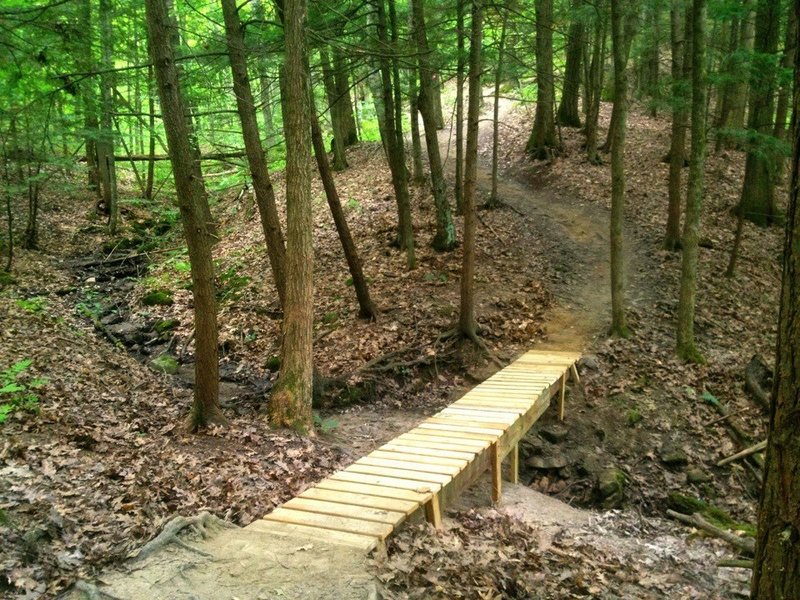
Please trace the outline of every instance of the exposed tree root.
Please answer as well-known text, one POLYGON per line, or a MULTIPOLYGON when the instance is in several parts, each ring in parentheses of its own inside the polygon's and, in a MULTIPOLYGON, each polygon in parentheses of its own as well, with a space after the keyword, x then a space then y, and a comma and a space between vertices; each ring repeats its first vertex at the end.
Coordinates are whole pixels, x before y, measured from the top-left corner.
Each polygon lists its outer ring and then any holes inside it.
POLYGON ((74 589, 82 593, 90 600, 123 600, 118 597, 108 593, 100 589, 94 584, 84 581, 78 581, 74 584, 74 589))
POLYGON ((716 566, 721 567, 753 569, 753 560, 739 559, 725 559, 718 562, 716 566))
POLYGON ((690 515, 684 514, 668 509, 667 514, 674 519, 701 529, 711 535, 727 542, 738 549, 742 552, 752 556, 755 551, 755 541, 750 538, 742 538, 729 531, 724 530, 713 525, 707 521, 697 513, 690 515))
POLYGON ((203 512, 193 517, 178 516, 168 522, 160 534, 150 541, 131 557, 135 561, 142 560, 160 549, 173 542, 184 548, 208 557, 207 553, 192 547, 179 539, 177 535, 186 528, 190 528, 206 539, 209 534, 209 529, 215 528, 234 528, 235 526, 207 512, 203 512))

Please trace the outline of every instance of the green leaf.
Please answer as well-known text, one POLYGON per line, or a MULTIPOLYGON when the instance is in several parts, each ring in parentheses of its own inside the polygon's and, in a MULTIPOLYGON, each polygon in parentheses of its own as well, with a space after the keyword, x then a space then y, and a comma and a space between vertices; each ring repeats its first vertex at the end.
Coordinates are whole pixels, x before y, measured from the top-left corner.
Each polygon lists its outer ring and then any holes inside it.
POLYGON ((712 405, 716 407, 721 406, 720 402, 714 395, 707 391, 704 391, 702 395, 702 400, 706 403, 712 405))

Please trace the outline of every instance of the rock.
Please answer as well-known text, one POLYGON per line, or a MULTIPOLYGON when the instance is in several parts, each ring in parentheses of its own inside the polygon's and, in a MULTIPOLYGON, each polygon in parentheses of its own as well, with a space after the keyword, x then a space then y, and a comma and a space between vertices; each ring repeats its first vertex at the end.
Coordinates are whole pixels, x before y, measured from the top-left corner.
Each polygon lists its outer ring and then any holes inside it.
POLYGON ((111 313, 103 317, 100 321, 101 324, 107 326, 119 324, 123 320, 122 316, 118 313, 111 313))
POLYGON ((174 329, 181 324, 178 319, 164 319, 156 322, 153 327, 154 331, 159 334, 163 334, 174 329))
POLYGON ((617 508, 622 505, 624 498, 624 491, 626 480, 625 473, 616 468, 605 468, 598 476, 596 484, 596 489, 597 495, 603 507, 608 509, 617 508))
POLYGON ((594 371, 598 371, 600 367, 598 361, 596 357, 592 355, 584 355, 578 362, 578 367, 583 371, 591 370, 594 371))
POLYGON ((680 467, 688 465, 688 457, 682 449, 666 443, 660 450, 659 455, 662 462, 669 467, 680 467))
POLYGON ((141 301, 145 306, 152 306, 159 305, 164 306, 173 304, 172 291, 165 289, 156 289, 150 291, 144 295, 141 301))
POLYGON ((179 365, 176 359, 167 354, 163 354, 150 361, 149 365, 151 369, 173 375, 177 373, 179 368, 179 365))
POLYGON ((107 328, 110 333, 128 345, 133 345, 139 343, 141 343, 146 340, 146 336, 142 331, 139 324, 134 322, 126 321, 112 325, 107 328))
POLYGON ((556 444, 565 440, 568 434, 568 430, 560 424, 552 424, 542 428, 539 433, 544 439, 551 443, 556 444))
POLYGON ((705 483, 711 481, 711 476, 707 473, 701 469, 697 468, 693 468, 687 471, 686 476, 687 482, 691 484, 698 484, 705 483))
POLYGON ((568 459, 564 455, 557 453, 550 456, 535 456, 531 457, 526 460, 526 465, 533 468, 542 470, 559 469, 566 467, 569 463, 568 459))

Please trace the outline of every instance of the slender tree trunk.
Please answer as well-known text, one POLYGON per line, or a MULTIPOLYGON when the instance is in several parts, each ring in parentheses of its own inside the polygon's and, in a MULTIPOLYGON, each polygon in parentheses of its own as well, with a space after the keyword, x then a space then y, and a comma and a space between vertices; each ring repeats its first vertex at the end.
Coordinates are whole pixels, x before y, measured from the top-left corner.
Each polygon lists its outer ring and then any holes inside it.
POLYGON ((564 83, 563 91, 557 114, 558 124, 569 127, 581 127, 581 122, 578 104, 580 95, 581 65, 585 42, 585 28, 582 16, 577 11, 581 8, 582 0, 572 0, 573 15, 568 34, 564 83))
POLYGON ((677 251, 680 247, 680 224, 682 201, 681 176, 685 159, 685 141, 688 124, 689 93, 688 80, 692 60, 686 49, 685 21, 687 17, 685 7, 686 0, 673 0, 671 11, 672 80, 672 120, 671 143, 669 154, 670 159, 668 189, 668 215, 664 247, 667 251, 677 251))
MULTIPOLYGON (((85 142, 85 152, 89 190, 94 192, 100 201, 101 194, 98 165, 97 149, 98 129, 96 88, 92 79, 85 79, 81 85, 81 96, 83 101, 84 127, 86 131, 85 142)), ((79 18, 83 25, 85 36, 82 54, 82 69, 89 74, 95 70, 92 46, 93 34, 91 0, 81 0, 79 18)))
POLYGON ((148 124, 149 138, 148 152, 147 171, 144 197, 147 199, 153 199, 153 193, 155 162, 156 139, 155 128, 155 103, 153 85, 153 66, 148 67, 148 100, 149 120, 148 124))
MULTIPOLYGON (((793 150, 786 223, 774 385, 771 397, 768 442, 760 501, 751 593, 754 600, 787 600, 796 596, 800 586, 800 436, 798 432, 798 416, 800 412, 800 302, 800 204, 798 197, 800 181, 800 64, 795 61, 792 121, 793 150)), ((794 2, 795 20, 800 19, 800 3, 794 2)), ((792 43, 796 48, 799 40, 796 32, 792 43)))
MULTIPOLYGON (((765 147, 762 142, 759 147, 749 150, 747 154, 743 187, 737 211, 741 212, 745 218, 760 226, 767 226, 778 222, 780 218, 775 199, 775 184, 780 163, 779 153, 765 147)), ((776 85, 775 70, 771 68, 753 69, 750 84, 750 110, 748 118, 748 129, 755 134, 772 135, 774 128, 774 96, 776 85)), ((761 55, 773 55, 777 53, 779 22, 779 3, 768 0, 759 0, 757 6, 755 32, 755 52, 761 55)))
MULTIPOLYGON (((266 147, 265 154, 268 158, 270 148, 275 144, 275 130, 273 113, 272 108, 272 85, 269 76, 269 70, 267 60, 265 56, 259 56, 257 60, 257 74, 259 82, 259 100, 261 104, 261 110, 264 127, 264 135, 266 147)), ((265 23, 265 13, 264 6, 261 0, 253 0, 253 15, 256 20, 262 23, 265 23)), ((259 29, 259 35, 265 35, 267 28, 262 26, 259 29)))
POLYGON ((282 18, 285 42, 284 82, 284 132, 286 143, 286 194, 287 216, 286 283, 280 372, 270 400, 270 420, 274 427, 288 427, 303 433, 313 434, 312 406, 313 386, 313 227, 310 179, 310 157, 311 153, 309 95, 310 91, 305 44, 307 8, 305 0, 283 0, 282 18))
POLYGON ((287 276, 286 253, 273 187, 260 140, 256 108, 248 74, 246 52, 242 24, 236 6, 236 0, 221 0, 233 83, 233 88, 242 129, 242 134, 265 239, 271 268, 281 304, 285 305, 287 276))
POLYGON ((117 199, 117 187, 114 154, 114 136, 112 117, 114 109, 113 94, 113 73, 109 71, 113 66, 113 33, 112 24, 113 0, 100 0, 99 9, 102 59, 101 63, 103 70, 100 76, 102 112, 100 137, 97 144, 99 169, 103 192, 103 201, 109 216, 108 226, 110 235, 115 235, 117 230, 119 215, 119 209, 117 199))
POLYGON ((419 109, 422 116, 430 169, 432 189, 436 212, 436 234, 433 241, 433 247, 438 251, 450 251, 456 246, 455 228, 448 200, 438 139, 435 106, 436 89, 425 27, 424 0, 412 0, 413 28, 417 47, 420 81, 419 109))
POLYGON ((315 157, 321 180, 326 194, 326 198, 340 239, 351 276, 359 307, 359 317, 372 321, 377 318, 377 310, 370 297, 366 278, 363 273, 362 263, 357 250, 344 214, 328 160, 322 135, 315 109, 312 95, 310 100, 311 134, 315 157))
POLYGON ((632 18, 633 8, 631 0, 611 0, 612 45, 614 70, 614 110, 617 114, 617 120, 612 125, 611 171, 612 177, 612 200, 610 226, 610 255, 612 318, 611 333, 616 336, 627 337, 630 333, 627 325, 625 312, 624 265, 624 238, 623 233, 625 194, 624 152, 628 97, 628 70, 627 65, 630 46, 630 40, 626 32, 628 28, 627 21, 632 18))
POLYGON ((413 229, 405 159, 403 146, 398 144, 395 122, 395 112, 392 108, 394 101, 392 91, 392 70, 389 56, 390 46, 388 37, 385 6, 383 0, 373 0, 376 10, 376 28, 378 42, 382 45, 379 49, 379 56, 381 88, 381 102, 384 107, 384 126, 386 133, 384 139, 398 211, 398 240, 400 248, 406 252, 408 270, 416 269, 413 229))
POLYGON ((744 127, 744 121, 747 109, 749 80, 746 76, 750 65, 749 55, 754 50, 754 32, 755 22, 753 10, 754 2, 759 0, 742 0, 744 15, 740 24, 739 58, 733 68, 740 75, 733 87, 731 98, 731 108, 728 119, 724 126, 729 129, 740 129, 744 127))
POLYGON ((491 181, 491 191, 490 196, 486 204, 487 208, 496 208, 501 204, 498 195, 499 146, 499 117, 500 87, 502 80, 502 67, 504 63, 504 54, 506 39, 508 12, 503 10, 502 17, 501 31, 498 49, 498 63, 495 70, 494 93, 493 120, 492 158, 491 181))
POLYGON ((598 124, 600 101, 603 83, 603 70, 605 51, 607 22, 605 6, 600 5, 596 9, 591 62, 587 72, 586 94, 587 98, 586 133, 586 145, 587 159, 589 163, 597 165, 602 162, 598 150, 598 124))
POLYGON ((411 134, 412 172, 412 179, 417 184, 424 182, 425 178, 424 170, 422 160, 422 148, 420 138, 419 122, 418 101, 417 72, 413 68, 409 70, 409 113, 411 134))
POLYGON ((208 203, 202 178, 196 177, 193 165, 195 157, 190 141, 192 130, 186 118, 186 107, 183 100, 175 59, 174 48, 170 42, 174 28, 164 0, 145 0, 149 47, 157 81, 157 85, 180 211, 190 259, 195 320, 195 376, 194 399, 189 425, 193 431, 210 424, 225 423, 218 401, 218 336, 211 233, 203 205, 208 203))
POLYGON ((559 145, 556 135, 554 116, 554 107, 555 101, 553 71, 553 34, 552 30, 553 16, 553 0, 535 0, 536 22, 536 59, 537 101, 533 129, 526 146, 527 153, 533 158, 539 160, 549 160, 559 145))
POLYGON ((691 141, 690 160, 684 229, 682 244, 682 263, 678 313, 677 338, 677 353, 680 358, 693 362, 705 362, 696 346, 694 336, 694 318, 695 312, 700 224, 704 191, 704 180, 706 141, 706 88, 707 90, 705 51, 706 42, 705 25, 706 0, 692 0, 691 17, 691 33, 687 32, 687 39, 691 39, 692 68, 691 141))
MULTIPOLYGON (((464 201, 464 221, 462 272, 460 289, 461 299, 460 305, 459 328, 462 335, 473 340, 477 339, 475 312, 474 287, 476 220, 476 207, 478 143, 481 89, 481 60, 483 0, 471 0, 472 8, 471 39, 469 58, 469 94, 468 103, 464 201)), ((502 29, 505 31, 505 16, 502 29)))
POLYGON ((456 83, 455 147, 455 156, 456 160, 455 167, 455 177, 454 190, 457 213, 462 215, 464 211, 464 176, 463 172, 464 166, 464 130, 463 126, 464 116, 464 102, 465 56, 465 39, 464 8, 465 0, 456 0, 456 26, 457 48, 456 83))
POLYGON ((322 46, 320 53, 324 84, 328 101, 330 118, 334 136, 332 145, 333 151, 333 170, 342 172, 347 166, 345 148, 346 144, 347 130, 346 118, 342 109, 344 104, 339 97, 333 70, 326 49, 322 46))
MULTIPOLYGON (((4 195, 5 205, 7 233, 6 256, 3 270, 10 274, 14 256, 14 239, 13 228, 14 222, 12 208, 11 179, 9 164, 8 146, 5 138, 2 143, 3 151, 2 157, 3 167, 3 181, 5 185, 5 191, 4 195)), ((11 121, 11 127, 13 127, 16 119, 12 116, 11 121)))
POLYGON ((343 128, 345 133, 345 145, 349 146, 358 142, 357 126, 355 120, 353 107, 350 95, 350 88, 348 76, 349 73, 348 62, 341 50, 338 46, 333 46, 333 57, 334 77, 337 95, 337 99, 344 124, 343 128))

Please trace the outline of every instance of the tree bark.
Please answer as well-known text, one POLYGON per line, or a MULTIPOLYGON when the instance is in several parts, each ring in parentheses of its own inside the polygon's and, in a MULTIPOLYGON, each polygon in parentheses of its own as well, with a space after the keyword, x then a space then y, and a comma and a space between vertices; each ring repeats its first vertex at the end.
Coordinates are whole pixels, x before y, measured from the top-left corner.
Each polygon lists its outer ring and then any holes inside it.
MULTIPOLYGON (((261 105, 261 110, 264 127, 264 136, 266 147, 264 156, 268 156, 269 150, 275 142, 275 130, 272 107, 272 83, 269 76, 269 71, 267 61, 265 57, 261 56, 257 60, 257 73, 259 84, 259 98, 261 105)), ((256 20, 263 23, 265 20, 265 10, 261 0, 253 0, 253 15, 256 20)), ((262 27, 258 35, 264 35, 267 29, 262 27)))
POLYGON ((347 60, 338 46, 333 46, 333 56, 334 78, 336 89, 338 102, 345 134, 345 145, 349 146, 358 142, 357 126, 355 120, 353 107, 350 93, 348 61, 347 60))
POLYGON ((155 171, 155 155, 156 145, 155 122, 155 102, 153 86, 154 77, 152 65, 148 69, 148 103, 149 113, 148 132, 149 133, 147 171, 144 197, 147 199, 153 199, 153 190, 155 171))
POLYGON ((691 79, 692 87, 691 98, 691 138, 690 161, 686 205, 686 211, 682 243, 682 263, 680 289, 678 308, 677 341, 676 351, 679 357, 686 361, 702 363, 704 359, 696 347, 694 332, 694 317, 695 313, 700 225, 704 192, 704 180, 706 141, 706 91, 707 87, 705 54, 706 48, 705 20, 706 0, 693 0, 691 10, 691 33, 687 32, 687 39, 691 39, 691 79))
MULTIPOLYGON (((99 200, 101 195, 96 144, 98 137, 97 100, 93 79, 86 78, 81 85, 82 108, 86 133, 84 141, 85 147, 85 158, 87 166, 87 181, 89 190, 97 194, 99 200)), ((88 73, 95 72, 94 60, 92 48, 93 33, 92 20, 91 0, 81 0, 79 18, 83 25, 85 36, 83 47, 81 68, 88 73)))
POLYGON ((471 39, 469 58, 469 83, 468 114, 465 165, 463 257, 460 290, 460 304, 459 329, 462 335, 473 340, 477 339, 474 292, 476 217, 477 168, 478 154, 478 141, 481 93, 481 67, 483 0, 471 0, 472 8, 471 39))
POLYGON ((412 173, 412 179, 417 184, 424 182, 425 178, 424 170, 422 160, 422 148, 420 139, 418 99, 417 72, 413 68, 409 70, 409 114, 411 135, 412 173))
POLYGON ((357 250, 344 214, 328 160, 326 151, 315 109, 312 95, 310 100, 311 134, 318 171, 325 191, 327 201, 340 239, 351 276, 359 307, 359 317, 372 321, 377 318, 377 310, 370 297, 366 278, 363 273, 362 263, 357 250))
POLYGON ((591 60, 586 73, 586 148, 588 163, 597 165, 602 162, 598 150, 598 124, 600 101, 603 83, 603 70, 606 40, 607 20, 604 7, 595 7, 596 12, 594 26, 591 60))
POLYGON ((146 10, 149 46, 155 72, 179 206, 189 253, 195 316, 195 377, 194 400, 189 422, 190 428, 194 430, 212 424, 220 424, 226 422, 219 407, 218 392, 218 336, 212 250, 212 236, 206 217, 207 197, 202 178, 195 177, 194 153, 190 143, 191 129, 184 116, 185 110, 170 34, 174 27, 167 11, 165 0, 146 0, 146 10))
POLYGON ((504 60, 504 54, 506 39, 508 12, 503 10, 502 15, 501 33, 498 48, 498 62, 495 70, 494 93, 493 118, 492 156, 491 179, 491 189, 490 196, 485 205, 489 208, 496 208, 501 204, 498 195, 499 146, 499 115, 500 87, 502 80, 502 68, 504 60))
POLYGON ((333 170, 342 172, 348 165, 346 160, 345 147, 347 126, 342 108, 342 102, 339 97, 333 70, 326 48, 320 47, 320 54, 324 86, 328 100, 329 111, 333 133, 333 170))
POLYGON ((112 91, 114 86, 113 74, 110 70, 113 66, 113 40, 112 17, 113 5, 111 0, 100 0, 99 7, 101 47, 101 59, 102 72, 100 76, 101 98, 102 105, 99 138, 97 142, 98 160, 104 207, 109 216, 108 225, 110 234, 115 235, 117 230, 119 215, 119 210, 117 198, 117 186, 114 153, 114 135, 112 119, 114 108, 112 91))
MULTIPOLYGON (((776 359, 776 371, 770 409, 769 432, 758 518, 758 523, 751 589, 752 598, 759 600, 787 599, 795 597, 800 589, 800 436, 798 432, 798 416, 800 412, 800 299, 800 203, 797 198, 800 182, 800 65, 795 61, 792 121, 793 150, 786 224, 776 359)), ((795 2, 795 19, 800 18, 800 3, 795 2)), ((792 44, 797 48, 798 38, 796 33, 792 44)))
POLYGON ((630 334, 625 315, 624 264, 624 237, 623 233, 625 192, 624 152, 628 97, 628 70, 627 65, 631 39, 626 34, 628 20, 633 18, 634 10, 631 0, 611 0, 612 46, 614 73, 614 111, 617 115, 616 121, 612 123, 611 137, 612 141, 611 155, 612 199, 610 226, 610 259, 612 318, 611 331, 614 336, 626 337, 630 334))
POLYGON ((233 85, 246 153, 255 195, 267 248, 268 256, 281 305, 285 305, 286 271, 286 253, 281 225, 275 200, 274 190, 261 144, 254 98, 248 74, 244 34, 240 17, 237 10, 235 0, 221 0, 233 85))
POLYGON ((307 7, 305 0, 283 0, 282 18, 285 39, 283 120, 286 145, 286 193, 287 215, 286 282, 280 373, 272 392, 269 408, 270 419, 273 426, 291 428, 302 433, 313 434, 312 406, 313 386, 313 227, 310 179, 310 140, 309 95, 310 91, 305 44, 307 7))
POLYGON ((438 139, 435 103, 436 88, 425 26, 424 0, 412 0, 413 28, 417 47, 420 82, 419 107, 422 117, 429 163, 432 189, 436 213, 436 233, 433 240, 433 247, 438 251, 450 251, 456 246, 455 228, 448 200, 438 139))
MULTIPOLYGON (((737 209, 745 218, 762 227, 777 223, 780 219, 775 199, 775 181, 777 177, 776 171, 780 163, 779 153, 772 149, 773 144, 766 144, 764 139, 755 139, 754 148, 748 149, 745 167, 744 182, 739 204, 737 209)), ((752 69, 750 84, 750 111, 748 117, 748 130, 756 136, 771 136, 774 128, 774 95, 776 86, 775 65, 765 64, 760 68, 752 69)), ((756 11, 755 36, 754 49, 756 53, 755 59, 763 61, 764 57, 776 54, 779 34, 779 3, 768 0, 759 0, 756 11)))
POLYGON ((581 127, 581 122, 578 104, 580 95, 581 65, 585 41, 585 28, 582 16, 577 11, 581 8, 582 0, 572 0, 573 15, 568 34, 566 56, 566 60, 563 90, 557 114, 559 124, 569 127, 581 127))
POLYGON ((385 6, 383 0, 373 0, 376 9, 377 17, 375 22, 378 41, 381 45, 378 62, 380 66, 381 102, 384 108, 384 123, 385 135, 382 135, 387 154, 398 211, 398 240, 400 248, 406 252, 408 270, 413 270, 416 266, 412 219, 403 146, 398 144, 398 138, 396 134, 395 113, 393 109, 394 99, 392 92, 392 71, 389 56, 391 49, 388 37, 385 6))
POLYGON ((457 47, 456 82, 455 146, 455 175, 454 190, 457 214, 463 214, 464 210, 464 129, 463 125, 464 117, 464 102, 465 56, 465 39, 464 6, 465 0, 456 0, 456 25, 457 47))
POLYGON ((685 146, 686 130, 688 126, 689 83, 687 79, 691 70, 691 57, 687 51, 685 23, 687 17, 685 8, 686 0, 673 0, 671 10, 671 34, 672 104, 673 102, 668 189, 668 214, 664 244, 664 248, 669 251, 677 251, 680 247, 680 226, 682 202, 681 176, 685 161, 685 146))
POLYGON ((558 141, 556 135, 554 116, 554 97, 552 28, 553 20, 553 0, 536 0, 535 4, 536 20, 536 63, 537 97, 534 126, 526 146, 527 153, 533 158, 539 160, 549 160, 552 156, 554 150, 558 148, 558 141))

